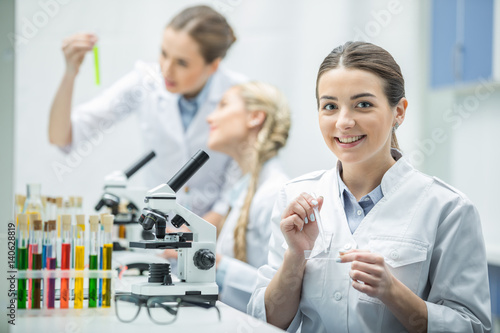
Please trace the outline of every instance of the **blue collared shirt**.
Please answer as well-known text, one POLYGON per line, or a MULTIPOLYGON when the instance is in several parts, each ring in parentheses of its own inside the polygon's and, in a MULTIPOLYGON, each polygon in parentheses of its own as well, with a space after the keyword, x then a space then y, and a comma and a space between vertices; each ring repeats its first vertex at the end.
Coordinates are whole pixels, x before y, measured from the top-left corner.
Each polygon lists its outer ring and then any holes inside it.
POLYGON ((183 125, 185 131, 194 118, 197 112, 200 107, 207 99, 210 88, 212 77, 210 77, 207 81, 203 88, 200 92, 196 97, 190 99, 186 99, 184 96, 180 95, 178 102, 181 118, 183 125))
POLYGON ((339 194, 341 202, 343 205, 351 233, 354 233, 357 228, 363 219, 383 196, 381 185, 379 185, 369 193, 361 198, 359 203, 347 187, 340 176, 341 166, 337 169, 337 175, 339 187, 339 194))

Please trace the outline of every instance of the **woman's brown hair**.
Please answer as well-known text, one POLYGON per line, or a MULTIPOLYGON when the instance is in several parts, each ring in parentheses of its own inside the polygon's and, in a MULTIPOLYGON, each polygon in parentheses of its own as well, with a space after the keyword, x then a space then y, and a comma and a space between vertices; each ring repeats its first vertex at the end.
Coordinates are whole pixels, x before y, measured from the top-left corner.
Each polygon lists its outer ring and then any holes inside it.
POLYGON ((177 31, 185 31, 193 38, 200 47, 200 51, 206 63, 210 63, 219 58, 224 58, 229 48, 236 39, 233 30, 224 17, 216 11, 207 6, 201 5, 188 8, 177 14, 167 26, 167 28, 171 28, 177 31))
MULTIPOLYGON (((382 79, 384 83, 384 91, 390 106, 394 108, 405 95, 404 80, 399 66, 389 52, 379 46, 365 42, 349 42, 335 48, 323 61, 318 72, 316 84, 316 97, 319 108, 318 84, 321 77, 327 71, 340 67, 363 70, 373 73, 382 79)), ((395 131, 392 131, 391 147, 399 149, 395 131)))

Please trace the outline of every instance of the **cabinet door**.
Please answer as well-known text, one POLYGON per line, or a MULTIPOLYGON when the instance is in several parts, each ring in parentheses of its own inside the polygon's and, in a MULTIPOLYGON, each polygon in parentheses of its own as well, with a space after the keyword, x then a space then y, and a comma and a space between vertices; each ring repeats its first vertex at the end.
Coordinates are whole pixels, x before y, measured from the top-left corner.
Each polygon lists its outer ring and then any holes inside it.
POLYGON ((431 83, 432 87, 452 86, 458 83, 473 82, 483 79, 490 79, 492 75, 493 47, 493 0, 432 0, 431 55, 431 83))
POLYGON ((434 0, 432 1, 431 54, 431 83, 432 87, 438 87, 455 84, 456 79, 456 65, 454 61, 456 57, 457 25, 457 0, 434 0))
POLYGON ((462 76, 461 78, 463 82, 474 82, 481 78, 487 80, 492 77, 493 45, 493 0, 462 0, 464 3, 464 39, 462 76))

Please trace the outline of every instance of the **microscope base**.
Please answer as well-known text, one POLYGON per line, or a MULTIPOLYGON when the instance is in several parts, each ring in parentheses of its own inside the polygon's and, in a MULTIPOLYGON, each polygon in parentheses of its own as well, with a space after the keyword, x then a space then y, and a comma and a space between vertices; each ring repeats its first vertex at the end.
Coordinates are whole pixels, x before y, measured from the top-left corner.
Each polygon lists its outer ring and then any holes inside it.
POLYGON ((132 285, 132 294, 143 296, 171 296, 173 301, 178 298, 188 301, 195 301, 208 302, 213 305, 218 298, 218 287, 216 283, 197 283, 177 282, 173 285, 163 285, 159 283, 152 283, 146 282, 132 285))

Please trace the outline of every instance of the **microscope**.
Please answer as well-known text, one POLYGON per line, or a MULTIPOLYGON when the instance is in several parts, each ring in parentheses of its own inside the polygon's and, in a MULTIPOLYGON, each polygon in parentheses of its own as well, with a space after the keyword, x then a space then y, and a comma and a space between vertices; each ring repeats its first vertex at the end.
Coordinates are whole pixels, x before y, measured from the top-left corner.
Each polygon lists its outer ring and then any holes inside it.
MULTIPOLYGON (((94 209, 98 211, 105 206, 111 210, 111 214, 115 215, 115 219, 114 224, 124 227, 126 226, 126 239, 133 240, 139 237, 147 239, 152 234, 143 232, 141 237, 141 228, 137 226, 137 222, 140 210, 137 205, 142 201, 147 190, 146 188, 136 187, 130 187, 127 182, 131 177, 151 160, 155 157, 155 152, 151 151, 140 159, 125 171, 116 171, 110 174, 105 177, 104 192, 94 209)), ((122 244, 115 243, 114 250, 121 250, 125 249, 122 244)))
POLYGON ((144 200, 147 205, 143 210, 138 223, 146 230, 155 230, 155 240, 144 240, 130 243, 130 248, 155 249, 178 249, 178 274, 179 282, 172 283, 169 264, 151 264, 150 269, 150 276, 148 282, 132 285, 132 293, 141 296, 171 296, 173 300, 180 298, 186 300, 195 300, 214 304, 218 297, 218 287, 215 281, 215 266, 216 228, 212 225, 176 202, 176 193, 198 170, 210 157, 201 149, 166 183, 158 186, 148 191, 144 200), (176 229, 185 224, 191 232, 166 233, 166 226, 169 219, 169 214, 174 217, 169 221, 176 229))

